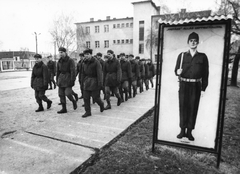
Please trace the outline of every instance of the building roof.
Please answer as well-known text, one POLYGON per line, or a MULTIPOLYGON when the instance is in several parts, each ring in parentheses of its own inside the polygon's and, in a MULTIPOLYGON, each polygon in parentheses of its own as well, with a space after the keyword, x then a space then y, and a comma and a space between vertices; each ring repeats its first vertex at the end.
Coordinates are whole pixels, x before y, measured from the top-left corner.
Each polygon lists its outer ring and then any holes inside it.
POLYGON ((148 3, 150 2, 152 5, 153 6, 154 6, 156 10, 159 10, 160 7, 155 5, 154 1, 153 3, 152 0, 144 0, 146 1, 142 1, 132 2, 133 6, 135 4, 148 3))
POLYGON ((167 15, 163 16, 158 20, 159 23, 164 24, 174 25, 190 23, 195 22, 210 21, 223 20, 232 19, 232 15, 226 15, 228 16, 223 15, 207 16, 203 16, 195 15, 191 16, 191 15, 189 16, 174 18, 170 16, 165 16, 167 15))
POLYGON ((83 22, 79 22, 74 24, 81 24, 96 23, 100 22, 113 21, 126 20, 126 19, 131 20, 133 20, 133 17, 127 17, 125 18, 117 18, 107 19, 101 20, 101 19, 93 21, 83 22))

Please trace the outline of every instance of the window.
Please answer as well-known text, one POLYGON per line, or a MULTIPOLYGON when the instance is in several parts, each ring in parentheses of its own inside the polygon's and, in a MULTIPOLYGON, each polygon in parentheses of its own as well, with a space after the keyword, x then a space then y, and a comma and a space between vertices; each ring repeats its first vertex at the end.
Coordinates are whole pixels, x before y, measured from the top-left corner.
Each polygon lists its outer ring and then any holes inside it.
POLYGON ((123 29, 125 26, 125 24, 123 22, 121 26, 123 29))
POLYGON ((99 26, 95 26, 95 33, 99 33, 99 26))
POLYGON ((126 23, 126 27, 129 27, 129 23, 126 23))
POLYGON ((117 24, 117 28, 120 28, 120 24, 117 24))
POLYGON ((86 47, 89 48, 90 48, 90 41, 87 41, 86 43, 86 47))
POLYGON ((99 41, 95 41, 95 48, 99 48, 100 46, 100 45, 99 41))
POLYGON ((124 44, 124 40, 122 40, 122 44, 124 44))
POLYGON ((104 46, 105 48, 109 48, 109 41, 107 40, 104 41, 104 46))
POLYGON ((86 27, 86 33, 89 34, 90 32, 90 27, 86 27))
POLYGON ((116 24, 113 24, 113 28, 116 28, 116 24))
POLYGON ((113 40, 113 44, 116 44, 116 40, 113 40))
POLYGON ((130 23, 130 27, 133 27, 133 23, 130 23))
POLYGON ((129 43, 129 41, 130 40, 126 39, 126 43, 129 43))
POLYGON ((109 32, 109 25, 104 25, 104 32, 109 32))
POLYGON ((144 21, 139 21, 139 41, 144 41, 144 21))
POLYGON ((140 44, 139 45, 139 54, 143 54, 144 52, 144 44, 142 43, 140 44))
POLYGON ((120 44, 120 40, 117 40, 117 44, 120 44))
POLYGON ((133 39, 130 39, 130 43, 132 44, 133 43, 133 39))

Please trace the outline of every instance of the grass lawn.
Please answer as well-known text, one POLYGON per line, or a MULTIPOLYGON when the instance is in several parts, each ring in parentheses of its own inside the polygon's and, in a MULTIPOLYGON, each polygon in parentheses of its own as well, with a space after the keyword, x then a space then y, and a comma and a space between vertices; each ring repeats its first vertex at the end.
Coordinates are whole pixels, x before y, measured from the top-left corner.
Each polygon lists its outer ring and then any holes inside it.
POLYGON ((219 170, 216 167, 216 155, 208 153, 197 152, 192 150, 177 148, 171 146, 167 146, 156 144, 155 153, 150 152, 152 148, 153 126, 153 111, 146 114, 142 119, 132 126, 123 134, 115 139, 115 141, 108 146, 100 150, 99 153, 82 166, 81 166, 72 173, 94 174, 131 174, 135 173, 144 174, 199 174, 240 174, 240 95, 240 88, 228 86, 227 93, 227 98, 225 112, 225 118, 221 161, 219 170))

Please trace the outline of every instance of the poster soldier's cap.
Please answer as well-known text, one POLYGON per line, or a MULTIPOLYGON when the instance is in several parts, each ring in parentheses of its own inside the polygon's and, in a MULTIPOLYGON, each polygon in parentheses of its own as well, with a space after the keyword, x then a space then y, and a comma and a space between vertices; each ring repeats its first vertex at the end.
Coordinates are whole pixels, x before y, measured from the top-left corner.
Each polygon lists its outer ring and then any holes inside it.
POLYGON ((82 52, 85 54, 89 54, 87 53, 92 54, 92 49, 87 49, 82 52))
POLYGON ((34 57, 35 58, 41 58, 43 57, 39 54, 35 54, 34 57))
POLYGON ((194 39, 196 39, 198 43, 199 41, 199 35, 197 33, 193 32, 189 35, 188 40, 189 43, 189 40, 194 39))
POLYGON ((66 48, 62 47, 59 47, 58 51, 66 52, 66 48))

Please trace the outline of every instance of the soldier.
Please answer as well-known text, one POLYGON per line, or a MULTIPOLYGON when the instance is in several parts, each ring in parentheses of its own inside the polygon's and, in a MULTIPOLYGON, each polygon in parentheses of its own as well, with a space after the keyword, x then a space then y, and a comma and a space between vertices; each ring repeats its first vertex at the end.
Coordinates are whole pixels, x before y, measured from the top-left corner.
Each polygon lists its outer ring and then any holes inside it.
POLYGON ((85 58, 83 64, 83 73, 82 77, 83 87, 83 95, 85 107, 85 114, 81 116, 84 118, 90 116, 91 116, 90 98, 92 95, 93 100, 100 106, 100 112, 103 112, 104 110, 104 104, 101 99, 100 96, 100 89, 101 89, 103 85, 102 68, 100 63, 97 59, 92 56, 92 50, 90 49, 88 49, 84 51, 84 54, 85 58))
POLYGON ((143 92, 143 81, 145 77, 145 69, 143 63, 140 61, 140 57, 139 56, 135 56, 137 57, 135 58, 139 66, 139 77, 137 81, 137 84, 140 89, 140 93, 143 92))
POLYGON ((149 67, 146 62, 146 59, 141 59, 142 62, 144 66, 145 72, 144 78, 143 81, 144 85, 145 83, 146 90, 150 89, 149 88, 149 67))
POLYGON ((189 46, 189 51, 181 53, 178 56, 175 68, 175 73, 179 78, 180 85, 179 92, 179 97, 180 119, 180 125, 181 131, 176 137, 180 139, 186 136, 190 141, 194 141, 194 138, 192 134, 192 130, 196 127, 195 126, 201 93, 203 94, 206 89, 208 85, 209 67, 208 59, 206 54, 198 52, 197 48, 199 41, 199 37, 197 33, 194 32, 189 35, 187 42, 189 46), (187 128, 187 133, 185 132, 187 128))
POLYGON ((131 85, 133 88, 133 97, 135 97, 137 93, 137 81, 139 77, 139 66, 135 59, 133 59, 134 57, 131 53, 129 56, 129 60, 131 64, 132 73, 132 77, 131 82, 129 85, 129 96, 131 96, 131 85))
POLYGON ((83 99, 83 85, 81 79, 82 81, 82 69, 84 58, 84 54, 82 53, 79 54, 80 59, 78 63, 77 64, 77 68, 76 77, 78 74, 79 85, 80 83, 81 97, 80 95, 79 99, 83 99))
POLYGON ((62 114, 60 113, 67 113, 66 104, 66 96, 67 96, 69 100, 73 103, 73 107, 75 111, 77 108, 77 103, 75 99, 73 98, 73 94, 72 87, 74 86, 76 77, 75 72, 75 64, 74 60, 69 57, 66 52, 66 50, 64 47, 60 47, 58 51, 59 51, 60 58, 57 65, 57 84, 59 88, 58 92, 59 98, 60 96, 60 101, 62 105, 62 109, 56 113, 62 114))
POLYGON ((123 102, 124 100, 123 92, 125 95, 125 101, 129 100, 128 99, 129 87, 129 81, 131 81, 132 75, 132 71, 130 62, 126 59, 125 54, 126 53, 121 53, 120 56, 120 61, 122 72, 122 77, 120 87, 119 86, 120 94, 123 102))
MULTIPOLYGON (((100 62, 102 68, 102 72, 103 74, 103 70, 105 62, 102 58, 102 53, 98 52, 100 53, 97 53, 96 57, 99 62, 100 62)), ((105 98, 105 96, 104 83, 100 90, 101 91, 102 91, 104 95, 104 100, 105 98)), ((103 78, 104 80, 104 77, 103 78)))
POLYGON ((115 58, 114 53, 111 49, 107 51, 108 59, 105 63, 104 68, 104 74, 105 90, 107 105, 105 108, 107 111, 107 109, 111 109, 110 96, 110 92, 112 89, 114 93, 118 100, 117 102, 117 106, 119 106, 121 103, 121 99, 118 88, 121 82, 121 77, 122 75, 120 62, 115 58))
POLYGON ((37 112, 44 111, 43 104, 42 106, 42 101, 45 101, 47 104, 47 109, 49 109, 51 107, 52 101, 47 98, 45 94, 45 92, 48 88, 48 69, 46 65, 42 62, 42 56, 39 54, 35 54, 34 57, 36 61, 36 63, 33 68, 31 78, 31 87, 35 90, 35 94, 36 102, 37 102, 39 106, 37 110, 34 111, 37 112))
POLYGON ((148 59, 147 63, 149 67, 149 80, 151 84, 151 85, 153 89, 154 84, 153 86, 153 78, 156 74, 155 66, 153 64, 151 59, 148 59))
POLYGON ((53 60, 52 62, 52 57, 51 55, 47 57, 48 59, 47 68, 48 66, 49 74, 49 83, 50 87, 49 90, 52 90, 52 82, 54 86, 54 90, 56 88, 56 84, 54 78, 54 77, 56 73, 56 64, 53 60))

